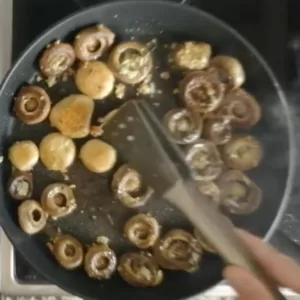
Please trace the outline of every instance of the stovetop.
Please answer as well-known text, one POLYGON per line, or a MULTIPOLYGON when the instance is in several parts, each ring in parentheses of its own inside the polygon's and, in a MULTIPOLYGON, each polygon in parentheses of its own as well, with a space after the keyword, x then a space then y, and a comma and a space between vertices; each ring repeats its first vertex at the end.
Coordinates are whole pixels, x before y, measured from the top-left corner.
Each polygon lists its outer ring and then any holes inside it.
MULTIPOLYGON (((296 117, 300 114, 300 105, 296 105, 299 100, 296 95, 300 93, 300 73, 298 78, 298 69, 300 71, 300 22, 297 14, 300 10, 300 5, 297 1, 273 0, 181 0, 164 0, 166 1, 179 2, 183 5, 189 4, 207 11, 225 21, 236 29, 243 35, 261 52, 272 68, 285 90, 296 117), (299 41, 297 34, 299 32, 299 41)), ((28 44, 32 41, 49 26, 70 14, 86 7, 109 1, 99 0, 13 0, 13 28, 12 61, 16 59, 28 44)), ((291 201, 281 224, 272 240, 273 244, 282 251, 300 261, 300 197, 300 186, 294 189, 291 201)), ((29 286, 36 285, 48 285, 47 281, 34 270, 14 251, 7 247, 7 251, 13 258, 12 272, 15 280, 19 285, 29 286)))

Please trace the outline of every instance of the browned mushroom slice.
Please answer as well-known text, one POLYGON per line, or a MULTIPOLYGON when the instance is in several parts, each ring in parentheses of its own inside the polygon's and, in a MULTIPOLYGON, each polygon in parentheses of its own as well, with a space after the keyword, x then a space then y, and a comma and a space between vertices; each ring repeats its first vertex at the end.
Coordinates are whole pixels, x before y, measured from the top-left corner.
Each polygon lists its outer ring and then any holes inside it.
POLYGON ((18 208, 18 218, 21 229, 28 234, 31 235, 35 234, 39 232, 45 227, 47 220, 47 215, 43 210, 41 206, 37 201, 33 200, 27 200, 22 202, 20 206, 18 208))
POLYGON ((136 208, 145 205, 146 203, 153 194, 153 190, 149 187, 145 185, 140 174, 134 169, 127 164, 125 164, 119 168, 113 177, 112 184, 112 190, 116 198, 125 206, 129 208, 136 208))
POLYGON ((154 251, 154 255, 156 260, 160 266, 166 269, 175 270, 179 270, 189 272, 195 272, 198 268, 202 255, 202 251, 200 245, 194 236, 189 233, 183 230, 179 229, 173 229, 168 232, 155 246, 154 251))
POLYGON ((188 109, 195 113, 200 113, 205 114, 213 111, 217 109, 221 103, 224 96, 225 89, 225 85, 221 83, 215 73, 211 72, 198 71, 194 71, 187 74, 184 79, 180 83, 179 89, 180 93, 180 96, 183 102, 188 109))
POLYGON ((40 71, 47 77, 56 77, 61 75, 68 69, 72 66, 75 61, 75 53, 73 47, 69 44, 65 43, 55 42, 47 47, 44 51, 39 61, 40 71))
POLYGON ((25 87, 22 87, 20 91, 15 99, 14 106, 14 110, 18 118, 22 120, 26 124, 31 125, 35 124, 40 123, 46 119, 50 111, 51 107, 51 102, 50 98, 44 89, 40 87, 36 86, 29 86, 25 87))
POLYGON ((125 235, 129 241, 137 247, 141 249, 146 249, 154 246, 158 239, 160 234, 160 226, 155 218, 147 214, 141 214, 134 216, 130 219, 127 222, 124 229, 125 235))
POLYGON ((233 127, 238 128, 244 129, 248 129, 258 123, 261 118, 262 113, 261 108, 254 97, 242 89, 238 89, 227 94, 220 108, 217 112, 218 115, 226 116, 231 119, 231 123, 233 127))
POLYGON ((145 288, 150 287, 154 287, 158 285, 162 282, 163 278, 163 271, 159 269, 159 268, 154 258, 150 253, 144 252, 137 253, 131 252, 133 253, 127 253, 122 256, 121 257, 118 269, 119 273, 124 280, 133 286, 138 287, 145 288))
POLYGON ((164 120, 165 126, 167 130, 171 135, 176 143, 181 144, 189 144, 195 142, 200 136, 202 131, 202 127, 203 123, 201 118, 197 116, 193 116, 190 112, 185 109, 177 108, 179 109, 172 109, 165 115, 164 120))
POLYGON ((74 43, 74 47, 77 58, 83 61, 95 60, 102 56, 109 48, 113 43, 115 38, 115 34, 108 28, 103 25, 99 25, 91 27, 82 30, 76 35, 74 43))
POLYGON ((217 206, 219 206, 220 202, 220 190, 218 186, 214 182, 210 181, 198 181, 197 184, 198 187, 200 192, 204 194, 207 197, 217 206))
POLYGON ((14 171, 11 178, 9 182, 8 189, 10 194, 13 199, 20 200, 30 199, 32 195, 33 187, 33 178, 32 173, 28 172, 26 172, 14 171))
POLYGON ((195 236, 202 248, 204 250, 211 253, 216 253, 216 252, 215 248, 211 245, 209 241, 207 241, 207 240, 199 230, 195 229, 194 230, 194 234, 195 236))
POLYGON ((51 244, 51 250, 59 264, 66 269, 70 270, 75 269, 82 265, 84 253, 83 251, 83 247, 79 241, 73 237, 69 235, 60 235, 56 237, 55 237, 52 243, 51 244))
POLYGON ((258 166, 262 160, 263 154, 262 146, 260 142, 254 137, 249 135, 243 136, 237 136, 231 139, 228 143, 224 145, 222 153, 225 164, 230 168, 246 171, 254 168, 258 166))
POLYGON ((153 67, 153 62, 152 57, 150 52, 145 45, 141 44, 137 42, 125 42, 121 43, 112 50, 109 60, 109 64, 114 73, 122 82, 130 84, 136 84, 140 83, 145 80, 151 71, 153 67))
POLYGON ((193 178, 196 180, 205 181, 210 181, 215 179, 219 176, 221 172, 223 167, 223 163, 220 156, 219 152, 215 145, 211 141, 199 140, 198 142, 187 149, 186 154, 186 160, 191 169, 193 178))
POLYGON ((210 65, 211 66, 216 68, 219 72, 219 74, 221 81, 225 83, 231 89, 236 89, 242 86, 246 79, 246 77, 244 69, 242 65, 236 58, 229 56, 216 56, 211 60, 210 65))
POLYGON ((75 197, 73 191, 71 187, 65 184, 61 183, 55 183, 47 186, 44 190, 41 197, 41 203, 44 210, 54 219, 68 215, 75 210, 77 206, 75 197))
POLYGON ((212 51, 210 45, 206 43, 201 42, 197 42, 189 41, 191 42, 186 42, 177 46, 174 50, 172 54, 172 58, 175 65, 177 67, 184 70, 200 70, 205 68, 208 66, 212 51))
POLYGON ((221 205, 225 208, 231 213, 239 215, 244 215, 249 214, 255 211, 259 206, 261 202, 262 198, 262 192, 260 188, 242 172, 235 170, 231 170, 226 172, 219 178, 218 183, 221 193, 221 205))
POLYGON ((115 254, 113 250, 106 245, 102 244, 103 245, 94 245, 88 249, 84 259, 84 268, 89 277, 100 280, 108 279, 112 276, 116 269, 117 265, 117 259, 115 254))

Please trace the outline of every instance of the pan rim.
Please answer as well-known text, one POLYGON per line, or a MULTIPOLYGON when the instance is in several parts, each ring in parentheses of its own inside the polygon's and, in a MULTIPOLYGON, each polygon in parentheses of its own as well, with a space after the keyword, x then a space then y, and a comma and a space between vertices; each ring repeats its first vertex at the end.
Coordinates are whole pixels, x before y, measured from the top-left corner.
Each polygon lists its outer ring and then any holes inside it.
MULTIPOLYGON (((271 68, 263 57, 255 47, 235 29, 225 22, 217 17, 201 9, 199 9, 190 5, 158 0, 151 1, 151 0, 140 1, 136 0, 130 0, 128 1, 118 1, 111 3, 97 4, 68 15, 47 28, 34 39, 22 52, 15 61, 14 65, 7 72, 0 87, 0 96, 4 93, 7 85, 11 79, 12 75, 27 55, 44 36, 49 34, 65 24, 68 23, 82 15, 88 14, 95 9, 104 9, 107 7, 115 7, 135 5, 143 6, 154 5, 164 6, 166 8, 179 8, 183 11, 205 17, 217 25, 226 28, 226 30, 236 37, 241 43, 245 45, 248 49, 255 57, 261 65, 270 79, 273 85, 276 90, 284 110, 284 115, 287 120, 287 126, 289 142, 289 147, 288 172, 283 196, 279 208, 273 221, 262 240, 269 241, 278 227, 289 202, 295 178, 296 166, 293 162, 296 160, 296 142, 293 137, 295 132, 295 127, 293 121, 290 117, 292 114, 285 94, 283 90, 271 68)), ((13 235, 11 230, 6 226, 2 228, 9 238, 13 235)), ((60 286, 59 282, 55 278, 51 278, 50 282, 60 286)), ((26 260, 26 252, 18 248, 18 250, 26 260)), ((1 223, 3 223, 3 215, 4 211, 0 208, 0 213, 1 223)), ((0 207, 2 208, 5 200, 3 198, 0 202, 0 207)), ((42 271, 42 267, 34 266, 37 271, 42 271)), ((86 297, 83 295, 76 292, 77 295, 81 297, 86 297)), ((72 293, 72 289, 68 289, 66 290, 72 293)), ((12 243, 17 246, 17 243, 13 242, 12 243)), ((205 292, 204 289, 201 293, 205 292)))

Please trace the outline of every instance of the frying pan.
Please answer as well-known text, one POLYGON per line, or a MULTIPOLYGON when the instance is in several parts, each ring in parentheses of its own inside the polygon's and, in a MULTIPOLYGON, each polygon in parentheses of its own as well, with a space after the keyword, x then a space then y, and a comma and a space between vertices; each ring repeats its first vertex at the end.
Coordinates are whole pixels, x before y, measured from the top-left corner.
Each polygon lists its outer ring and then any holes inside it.
MULTIPOLYGON (((263 116, 259 125, 251 132, 261 140, 265 151, 265 157, 262 165, 249 174, 263 189, 264 195, 261 207, 252 215, 232 218, 236 224, 269 239, 276 228, 287 204, 294 177, 294 153, 293 126, 286 100, 279 85, 270 69, 254 48, 234 30, 224 23, 203 11, 172 3, 151 1, 126 1, 96 6, 68 17, 48 30, 29 46, 10 71, 3 83, 0 93, 0 116, 3 124, 0 129, 1 149, 6 158, 8 148, 14 141, 30 139, 38 143, 42 137, 53 130, 48 123, 32 126, 25 126, 12 116, 11 106, 14 95, 22 85, 32 83, 37 72, 37 58, 46 45, 56 39, 71 41, 81 28, 94 24, 103 23, 116 32, 119 40, 128 40, 133 36, 137 39, 143 40, 155 37, 166 43, 188 40, 200 40, 210 43, 216 53, 228 54, 236 57, 243 63, 248 78, 245 88, 256 96, 263 109, 263 116)), ((5 158, 0 170, 0 222, 5 232, 15 247, 34 268, 51 282, 71 293, 86 299, 178 299, 186 298, 203 291, 221 281, 222 261, 214 256, 205 256, 198 272, 191 274, 176 272, 166 272, 164 283, 159 287, 151 289, 134 288, 123 282, 118 275, 107 281, 100 281, 89 279, 82 270, 68 271, 59 267, 46 246, 46 241, 52 231, 48 230, 43 234, 32 237, 27 236, 19 227, 17 219, 17 203, 8 196, 6 187, 11 171, 10 165, 5 158)), ((119 254, 130 249, 130 245, 123 240, 120 234, 125 221, 138 211, 126 210, 113 200, 108 188, 111 175, 103 176, 93 174, 84 169, 82 165, 76 162, 70 171, 70 181, 77 186, 75 192, 78 204, 78 208, 74 214, 57 222, 55 226, 59 226, 62 231, 73 235, 85 244, 91 244, 99 236, 105 234, 110 238, 112 248, 119 254), (114 224, 110 223, 109 219, 114 219, 114 224)), ((150 211, 163 226, 164 230, 175 227, 191 229, 185 219, 175 210, 159 199, 153 199, 147 207, 143 207, 139 211, 150 211)), ((47 171, 41 164, 34 169, 34 199, 39 199, 43 188, 50 183, 63 181, 63 175, 47 171)), ((76 91, 73 82, 59 83, 47 90, 54 102, 76 91)), ((101 116, 122 103, 112 98, 105 101, 97 102, 96 115, 101 116)), ((78 148, 84 141, 76 141, 78 148)))

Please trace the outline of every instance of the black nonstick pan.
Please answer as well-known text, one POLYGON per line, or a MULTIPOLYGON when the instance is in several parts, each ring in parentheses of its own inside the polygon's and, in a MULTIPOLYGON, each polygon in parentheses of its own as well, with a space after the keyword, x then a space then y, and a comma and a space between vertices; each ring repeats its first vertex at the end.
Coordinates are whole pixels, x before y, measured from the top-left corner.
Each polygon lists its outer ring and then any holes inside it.
MULTIPOLYGON (((126 220, 137 212, 123 208, 117 201, 113 201, 109 186, 111 175, 101 176, 90 173, 78 162, 69 171, 69 182, 76 185, 75 192, 79 208, 71 215, 49 225, 44 233, 30 238, 19 227, 17 217, 17 203, 9 197, 6 188, 11 172, 11 168, 6 158, 8 147, 15 141, 29 139, 39 143, 43 136, 54 130, 47 122, 34 126, 24 126, 13 116, 11 107, 14 96, 21 86, 32 83, 37 73, 37 59, 47 44, 57 39, 71 41, 79 30, 90 25, 103 23, 116 33, 119 41, 129 40, 133 37, 137 40, 148 41, 155 37, 161 43, 167 43, 191 40, 205 41, 211 44, 216 54, 227 54, 238 58, 244 66, 247 76, 246 89, 256 96, 263 110, 262 121, 250 132, 262 141, 265 153, 262 165, 249 174, 262 189, 264 194, 262 205, 256 212, 248 216, 232 218, 235 224, 269 239, 277 226, 287 204, 294 177, 295 153, 293 125, 286 100, 279 85, 267 64, 252 46, 235 31, 224 23, 207 13, 189 7, 166 2, 146 1, 115 2, 87 9, 60 22, 40 36, 21 56, 11 70, 4 81, 0 92, 1 150, 5 158, 0 170, 1 181, 0 192, 0 222, 5 232, 15 247, 36 270, 47 278, 52 283, 73 294, 86 299, 142 299, 146 300, 175 299, 183 299, 202 292, 220 281, 223 264, 217 256, 205 255, 198 272, 192 274, 177 272, 166 272, 164 283, 157 288, 147 289, 135 288, 122 281, 118 275, 107 281, 92 280, 80 269, 76 271, 68 271, 58 266, 46 245, 47 239, 53 235, 57 227, 63 232, 73 235, 83 243, 88 245, 95 241, 98 236, 107 235, 111 241, 111 246, 118 255, 132 248, 122 237, 120 233, 126 220)), ((177 227, 191 229, 190 224, 174 209, 159 199, 153 199, 147 207, 143 207, 138 211, 150 211, 163 226, 164 230, 177 227)), ((49 172, 40 164, 34 170, 34 190, 33 199, 40 199, 41 192, 47 184, 64 181, 63 175, 53 172, 49 172)), ((48 90, 53 103, 70 94, 76 92, 73 82, 59 83, 48 90)), ((120 101, 112 98, 97 103, 96 113, 97 117, 105 115, 108 111, 121 105, 120 101)), ((166 67, 158 59, 158 69, 166 67)), ((164 94, 158 96, 157 102, 163 100, 164 94)), ((78 148, 84 141, 76 141, 78 148)), ((40 86, 46 86, 41 81, 40 86)))

